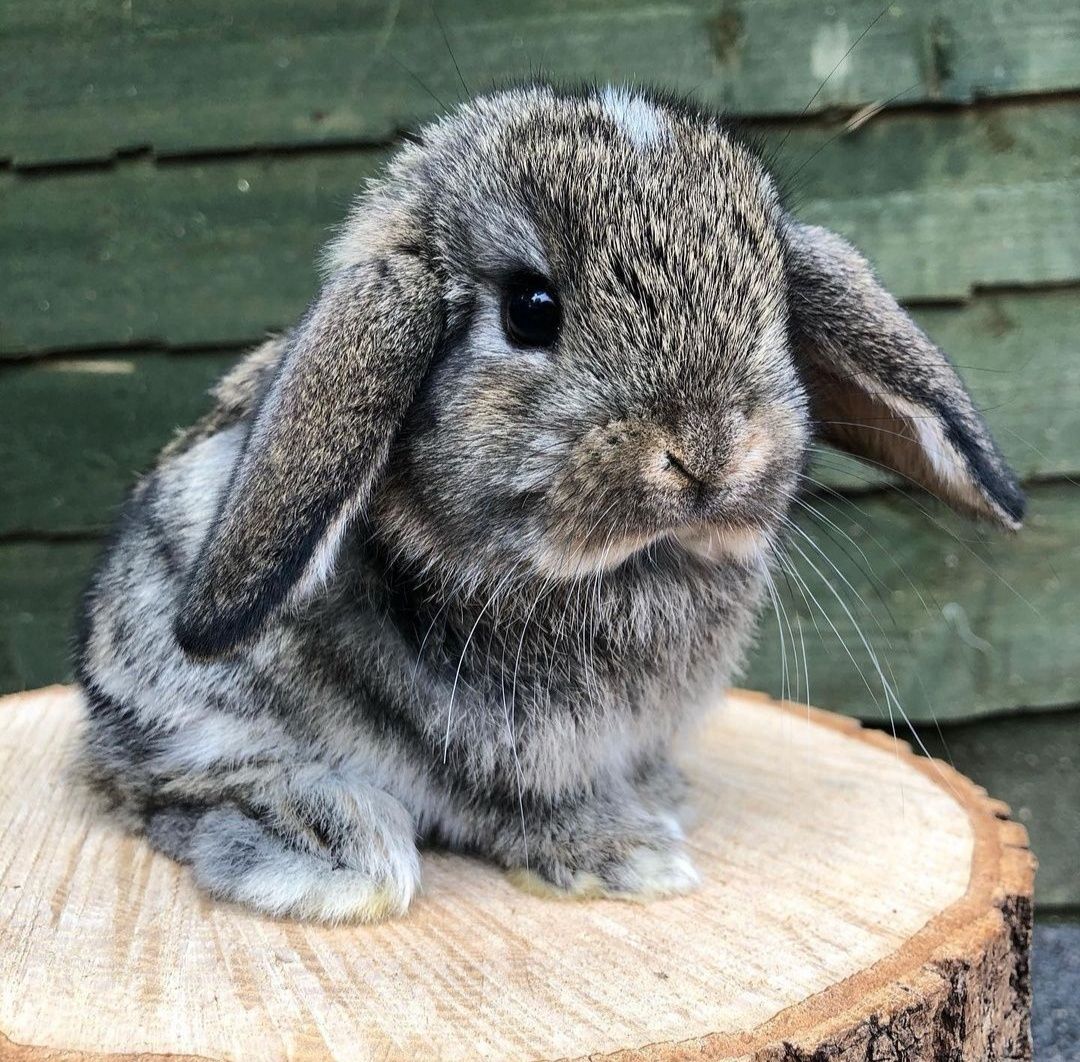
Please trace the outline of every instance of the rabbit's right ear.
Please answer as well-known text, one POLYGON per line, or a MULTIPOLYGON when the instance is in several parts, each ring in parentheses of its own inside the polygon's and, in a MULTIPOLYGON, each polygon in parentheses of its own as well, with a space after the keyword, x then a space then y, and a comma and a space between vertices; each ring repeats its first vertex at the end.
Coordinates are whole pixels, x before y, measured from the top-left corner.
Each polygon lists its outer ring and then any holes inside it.
POLYGON ((1024 516, 1024 495, 949 358, 935 346, 881 284, 866 259, 851 245, 831 231, 787 219, 784 227, 787 255, 791 338, 820 434, 834 445, 902 474, 908 481, 923 486, 959 510, 988 518, 1004 528, 1018 529, 1024 516))
POLYGON ((339 270, 290 337, 276 375, 254 413, 246 444, 188 582, 175 629, 179 644, 191 656, 207 658, 223 655, 258 633, 297 590, 309 585, 328 568, 349 519, 362 510, 391 449, 392 441, 425 373, 443 332, 443 307, 440 286, 430 267, 413 252, 393 251, 339 270))

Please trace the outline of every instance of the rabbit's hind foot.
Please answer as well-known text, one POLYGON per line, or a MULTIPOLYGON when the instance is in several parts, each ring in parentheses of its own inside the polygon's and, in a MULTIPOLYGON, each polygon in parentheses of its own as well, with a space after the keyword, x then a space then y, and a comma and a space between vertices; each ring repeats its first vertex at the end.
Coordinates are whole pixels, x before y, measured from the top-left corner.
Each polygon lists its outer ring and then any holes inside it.
POLYGON ((380 921, 405 914, 419 885, 420 871, 413 824, 407 810, 389 794, 362 784, 346 786, 331 780, 327 771, 298 771, 279 792, 252 794, 252 801, 232 801, 201 808, 180 804, 158 808, 147 820, 146 833, 154 847, 190 865, 196 883, 216 899, 235 902, 268 915, 329 923, 380 921))

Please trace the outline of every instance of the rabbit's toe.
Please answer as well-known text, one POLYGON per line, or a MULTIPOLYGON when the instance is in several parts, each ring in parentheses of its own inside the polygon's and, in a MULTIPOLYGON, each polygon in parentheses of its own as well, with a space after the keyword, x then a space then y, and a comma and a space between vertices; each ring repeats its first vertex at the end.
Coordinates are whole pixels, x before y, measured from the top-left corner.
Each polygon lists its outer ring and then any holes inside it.
POLYGON ((559 846, 548 854, 553 857, 538 862, 534 869, 519 869, 511 872, 512 881, 534 894, 580 898, 603 897, 643 901, 686 893, 699 886, 700 878, 682 842, 682 831, 674 815, 658 815, 639 833, 608 832, 588 838, 576 837, 572 845, 559 846))
POLYGON ((187 855, 197 883, 215 897, 240 903, 270 915, 326 922, 374 922, 405 913, 419 884, 419 858, 412 832, 368 829, 362 858, 357 858, 356 842, 347 860, 306 847, 236 808, 223 806, 204 813, 193 832, 187 855))
POLYGON ((701 879, 688 853, 680 847, 658 849, 645 845, 640 845, 631 851, 624 862, 608 869, 606 882, 609 894, 626 898, 645 900, 688 893, 698 887, 701 879))

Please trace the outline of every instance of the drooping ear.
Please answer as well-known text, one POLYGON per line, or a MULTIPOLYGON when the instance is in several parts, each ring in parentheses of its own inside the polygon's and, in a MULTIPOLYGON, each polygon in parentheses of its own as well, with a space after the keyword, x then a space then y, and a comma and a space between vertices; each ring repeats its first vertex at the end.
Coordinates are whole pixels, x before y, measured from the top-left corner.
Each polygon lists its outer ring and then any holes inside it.
POLYGON ((821 436, 858 457, 881 463, 927 489, 960 510, 988 518, 1009 529, 1018 529, 1024 516, 1025 499, 952 364, 881 285, 867 261, 852 246, 829 230, 788 221, 785 228, 790 304, 790 333, 821 436))
POLYGON ((429 267, 414 255, 396 252, 340 270, 329 282, 290 337, 275 377, 252 416, 248 437, 188 583, 175 628, 178 643, 190 656, 217 657, 257 634, 277 611, 328 567, 349 519, 362 509, 442 334, 443 312, 439 286, 429 267))

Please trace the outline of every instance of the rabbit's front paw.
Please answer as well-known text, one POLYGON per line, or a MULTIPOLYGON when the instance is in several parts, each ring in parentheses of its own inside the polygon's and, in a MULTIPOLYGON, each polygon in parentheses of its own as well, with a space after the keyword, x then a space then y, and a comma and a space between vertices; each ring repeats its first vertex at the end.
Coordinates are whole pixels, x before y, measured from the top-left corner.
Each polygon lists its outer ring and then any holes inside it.
POLYGON ((631 851, 623 862, 606 868, 603 877, 608 894, 644 900, 682 894, 692 891, 700 885, 700 876, 687 852, 679 845, 659 849, 645 845, 640 845, 631 851))
POLYGON ((519 868, 511 872, 511 879, 521 888, 540 895, 585 898, 603 897, 642 901, 688 893, 700 885, 700 877, 682 842, 682 832, 674 816, 654 816, 644 829, 639 822, 634 833, 612 831, 598 832, 586 837, 570 833, 563 844, 548 844, 539 859, 529 869, 519 868))
POLYGON ((344 786, 323 775, 301 772, 267 802, 265 791, 251 807, 225 803, 200 813, 191 828, 183 859, 190 863, 197 883, 217 898, 233 901, 271 915, 327 922, 374 922, 405 913, 419 884, 420 870, 412 820, 405 808, 390 795, 367 785, 344 786))

